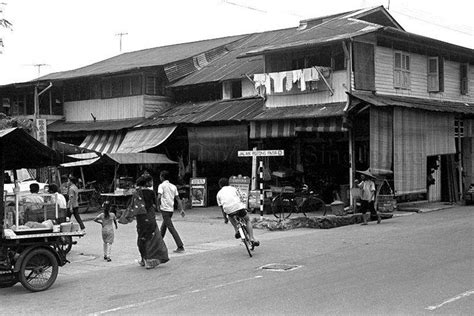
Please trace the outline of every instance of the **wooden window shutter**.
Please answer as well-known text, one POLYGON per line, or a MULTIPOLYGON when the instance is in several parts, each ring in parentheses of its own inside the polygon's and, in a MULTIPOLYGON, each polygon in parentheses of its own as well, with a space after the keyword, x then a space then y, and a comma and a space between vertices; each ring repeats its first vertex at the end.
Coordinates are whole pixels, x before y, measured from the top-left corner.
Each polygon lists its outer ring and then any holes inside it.
POLYGON ((438 57, 429 57, 428 59, 428 63, 427 67, 428 71, 427 75, 428 91, 431 92, 436 92, 440 91, 439 88, 439 68, 438 57))
POLYGON ((461 64, 460 67, 460 91, 461 95, 467 95, 469 91, 468 90, 468 64, 461 64))
POLYGON ((362 90, 375 91, 375 77, 374 54, 374 45, 366 43, 354 42, 353 51, 353 59, 354 79, 355 89, 362 90))

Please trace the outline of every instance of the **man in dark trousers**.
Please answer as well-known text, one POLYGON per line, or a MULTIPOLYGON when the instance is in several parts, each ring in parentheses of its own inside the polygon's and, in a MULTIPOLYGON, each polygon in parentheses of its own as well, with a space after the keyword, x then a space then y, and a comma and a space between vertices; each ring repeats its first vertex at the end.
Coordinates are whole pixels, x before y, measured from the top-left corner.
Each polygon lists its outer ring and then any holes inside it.
POLYGON ((381 223, 381 217, 375 209, 375 194, 376 190, 374 181, 371 179, 375 179, 375 178, 368 169, 365 171, 357 171, 360 175, 361 180, 360 182, 356 180, 356 185, 360 188, 361 200, 361 208, 360 210, 362 214, 363 221, 362 225, 367 225, 368 216, 366 216, 367 211, 369 211, 371 215, 377 216, 377 224, 381 223))
POLYGON ((163 239, 168 228, 173 237, 177 246, 177 249, 173 251, 179 253, 184 251, 184 246, 182 241, 176 229, 175 228, 171 219, 174 211, 174 202, 176 201, 182 217, 186 216, 185 215, 184 209, 180 198, 178 192, 177 187, 173 184, 169 182, 169 171, 163 170, 160 174, 160 179, 161 183, 158 187, 158 200, 160 209, 163 219, 163 221, 160 229, 163 239))

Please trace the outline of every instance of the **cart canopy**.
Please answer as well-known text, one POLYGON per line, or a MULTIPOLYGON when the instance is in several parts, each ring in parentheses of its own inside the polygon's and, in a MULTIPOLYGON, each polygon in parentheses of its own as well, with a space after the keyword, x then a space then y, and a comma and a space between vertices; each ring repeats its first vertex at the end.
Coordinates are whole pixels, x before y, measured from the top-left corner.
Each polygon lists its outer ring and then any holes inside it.
POLYGON ((3 155, 3 162, 2 175, 4 170, 7 170, 25 168, 37 168, 49 166, 57 166, 62 162, 59 154, 54 150, 38 141, 21 128, 10 128, 8 129, 0 130, 0 143, 1 155, 3 155))

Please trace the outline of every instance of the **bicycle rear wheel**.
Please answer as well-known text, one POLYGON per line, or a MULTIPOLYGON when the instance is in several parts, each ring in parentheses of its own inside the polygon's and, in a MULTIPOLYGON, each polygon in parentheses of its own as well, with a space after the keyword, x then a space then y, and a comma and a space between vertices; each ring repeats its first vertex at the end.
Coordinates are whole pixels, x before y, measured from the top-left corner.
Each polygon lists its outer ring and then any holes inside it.
POLYGON ((301 207, 301 211, 306 214, 308 213, 315 212, 324 212, 324 216, 325 214, 325 202, 319 198, 313 196, 309 196, 302 204, 301 207))
POLYGON ((296 205, 294 204, 295 202, 291 199, 281 196, 283 195, 279 195, 273 199, 271 204, 273 215, 280 220, 289 218, 296 209, 296 205))
POLYGON ((241 235, 241 239, 245 246, 250 257, 252 257, 251 248, 251 243, 248 231, 246 227, 246 226, 241 225, 239 230, 241 235))

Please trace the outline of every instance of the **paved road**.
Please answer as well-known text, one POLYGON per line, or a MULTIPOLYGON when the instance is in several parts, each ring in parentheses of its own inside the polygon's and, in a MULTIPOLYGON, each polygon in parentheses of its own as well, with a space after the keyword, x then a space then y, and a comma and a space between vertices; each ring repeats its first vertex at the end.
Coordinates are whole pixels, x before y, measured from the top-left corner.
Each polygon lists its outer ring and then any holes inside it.
MULTIPOLYGON (((176 224, 185 241, 187 253, 179 255, 172 254, 170 262, 148 271, 132 264, 136 256, 134 226, 119 226, 113 252, 113 262, 107 263, 102 261, 100 237, 92 222, 86 222, 88 233, 73 249, 72 263, 63 267, 55 285, 48 291, 34 294, 26 292, 21 286, 0 290, 1 302, 0 313, 23 314, 132 314, 278 314, 441 314, 468 315, 474 310, 473 231, 474 207, 458 207, 441 211, 394 218, 366 226, 354 225, 328 230, 300 229, 282 232, 256 231, 262 245, 250 259, 236 240, 232 239, 231 228, 223 224, 218 213, 207 216, 205 224, 191 213, 186 219, 176 219, 176 224), (273 263, 278 270, 266 270, 261 267, 273 263), (286 267, 295 269, 278 271, 286 267)), ((169 248, 174 249, 173 241, 166 238, 169 248)))

